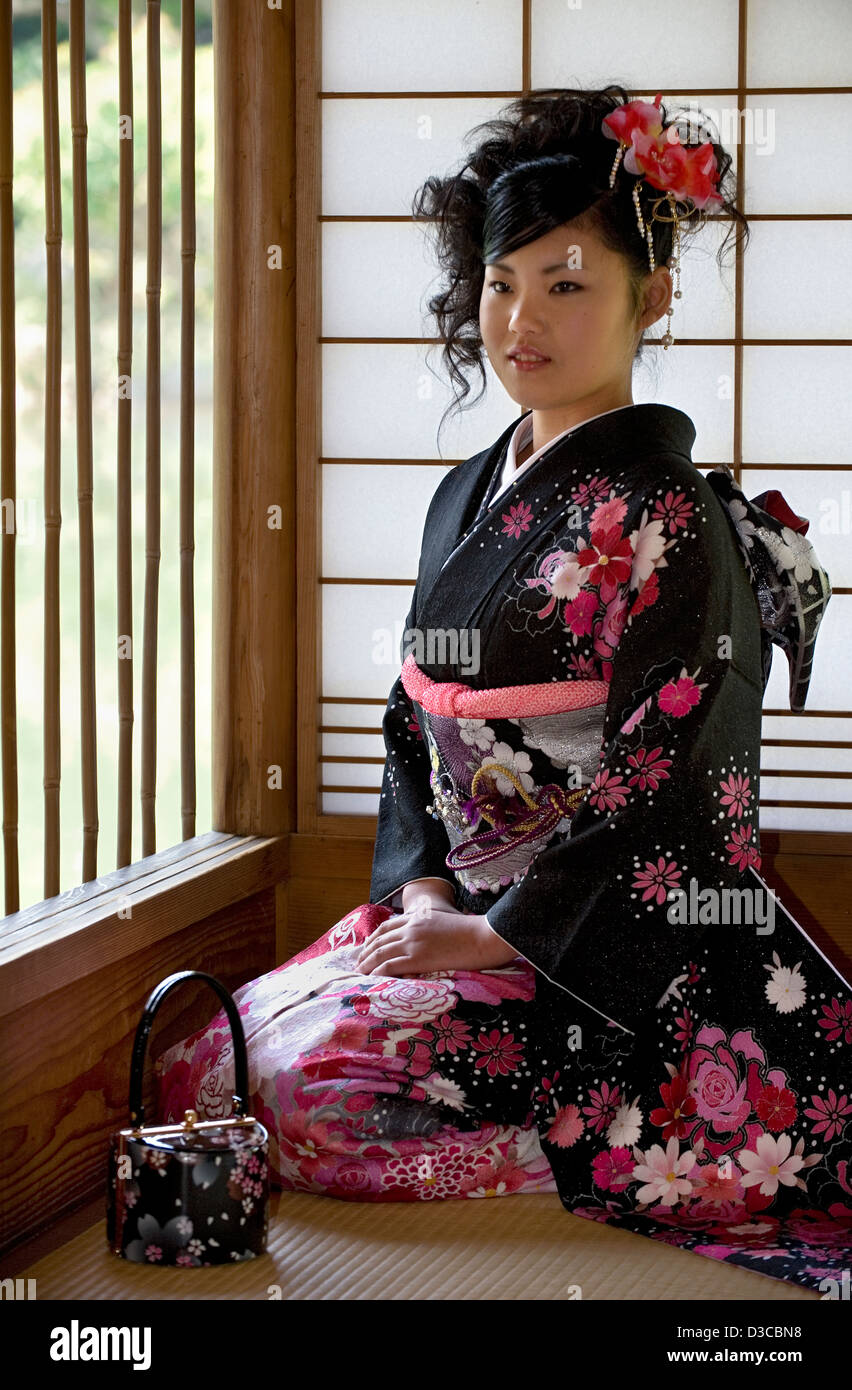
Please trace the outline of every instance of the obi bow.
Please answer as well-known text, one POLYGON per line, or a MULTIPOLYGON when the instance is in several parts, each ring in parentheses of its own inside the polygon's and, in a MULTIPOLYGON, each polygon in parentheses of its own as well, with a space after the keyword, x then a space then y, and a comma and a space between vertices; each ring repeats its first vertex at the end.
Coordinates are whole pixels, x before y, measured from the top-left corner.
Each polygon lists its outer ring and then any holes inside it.
POLYGON ((730 472, 723 466, 717 466, 704 475, 731 518, 760 611, 764 692, 770 675, 773 642, 785 652, 789 667, 789 701, 792 712, 803 711, 812 669, 814 646, 820 624, 832 592, 827 571, 822 567, 811 543, 804 537, 810 522, 794 513, 780 492, 774 488, 748 500, 730 472))

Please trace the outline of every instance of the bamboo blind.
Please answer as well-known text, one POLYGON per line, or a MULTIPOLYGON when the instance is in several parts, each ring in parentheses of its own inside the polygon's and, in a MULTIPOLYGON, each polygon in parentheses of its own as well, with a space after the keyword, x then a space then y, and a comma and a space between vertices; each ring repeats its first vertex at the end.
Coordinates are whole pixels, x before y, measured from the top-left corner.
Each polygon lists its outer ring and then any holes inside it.
MULTIPOLYGON (((318 402, 321 383, 303 371, 300 381, 299 410, 301 516, 315 520, 300 537, 302 677, 299 764, 299 830, 364 835, 366 815, 324 812, 323 795, 337 793, 351 797, 376 798, 380 789, 384 756, 326 753, 321 745, 325 735, 380 735, 385 699, 355 695, 323 686, 313 586, 394 584, 411 587, 414 577, 327 576, 320 574, 321 532, 321 472, 324 464, 355 466, 369 464, 389 466, 389 487, 398 462, 435 468, 438 458, 396 459, 325 456, 321 447, 318 402), (363 707, 364 719, 353 725, 311 716, 325 706, 363 707), (361 782, 334 780, 335 766, 362 770, 361 782)), ((300 270, 301 317, 309 326, 308 340, 326 344, 434 343, 438 339, 420 338, 335 337, 323 335, 319 296, 318 225, 334 222, 368 223, 409 222, 405 215, 325 214, 321 202, 321 156, 316 130, 322 127, 321 103, 377 99, 402 100, 413 97, 437 102, 465 97, 511 98, 531 90, 532 26, 536 16, 536 0, 522 0, 522 91, 446 91, 322 90, 321 0, 297 13, 301 68, 305 73, 297 138, 300 160, 300 248, 307 249, 300 270)), ((745 470, 765 469, 769 464, 744 462, 742 441, 743 357, 746 346, 792 345, 796 340, 776 338, 746 339, 743 329, 743 252, 736 247, 734 337, 709 339, 676 337, 677 344, 730 345, 733 349, 733 459, 728 463, 741 486, 745 470)), ((747 85, 748 0, 739 0, 737 87, 677 87, 682 97, 731 97, 740 111, 754 98, 793 93, 852 93, 852 86, 762 88, 747 85)), ((739 143, 738 206, 753 222, 850 220, 851 213, 751 213, 742 200, 748 174, 746 141, 739 143)), ((852 739, 762 738, 762 747, 850 749, 852 739)), ((852 810, 852 800, 784 799, 761 796, 761 806, 792 806, 852 810)), ((783 768, 777 775, 794 778, 851 778, 852 771, 783 768)), ((851 710, 807 708, 807 718, 852 719, 851 710)), ((773 464, 772 469, 848 469, 848 463, 773 464)), ((807 338, 807 346, 850 347, 852 338, 807 338)), ((648 88, 629 90, 628 96, 647 96, 656 89, 652 83, 648 88)), ((784 716, 788 709, 763 707, 765 716, 784 716)), ((831 585, 835 596, 852 594, 850 587, 831 585)), ((652 347, 661 340, 645 337, 652 347)))
MULTIPOLYGON (((73 278, 80 607, 78 632, 82 764, 82 882, 98 876, 97 697, 95 688, 95 546, 93 492, 92 379, 90 279, 89 278, 86 0, 68 3, 74 276, 73 278)), ((44 898, 56 895, 60 886, 60 603, 59 604, 62 218, 56 0, 42 0, 43 141, 45 164, 46 332, 44 401, 44 898)), ((118 563, 116 578, 119 774, 115 868, 131 863, 133 707, 132 548, 131 548, 132 275, 133 275, 134 116, 131 0, 118 0, 118 244, 117 243, 116 526, 118 563)), ((143 857, 155 852, 157 640, 160 559, 160 301, 162 272, 162 151, 161 150, 160 0, 147 0, 147 364, 146 411, 144 633, 142 659, 141 787, 143 857)), ((181 814, 184 839, 195 834, 193 413, 194 413, 195 110, 195 2, 181 4, 181 330, 180 427, 181 814)), ((0 0, 0 479, 4 499, 16 501, 14 187, 12 0, 0 0)), ((3 842, 6 914, 19 911, 15 613, 15 528, 3 527, 0 601, 0 699, 2 699, 3 842)))

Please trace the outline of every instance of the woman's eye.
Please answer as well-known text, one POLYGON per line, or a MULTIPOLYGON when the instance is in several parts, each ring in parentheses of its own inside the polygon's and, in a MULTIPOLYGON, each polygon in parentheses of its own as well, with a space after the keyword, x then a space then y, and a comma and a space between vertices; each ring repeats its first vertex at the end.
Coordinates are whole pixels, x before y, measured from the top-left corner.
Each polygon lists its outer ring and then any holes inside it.
MULTIPOLYGON (((581 288, 577 283, 564 280, 553 286, 554 290, 563 286, 568 286, 572 289, 576 290, 581 288)), ((495 290, 500 286, 507 288, 511 288, 505 281, 488 281, 489 289, 495 290)))

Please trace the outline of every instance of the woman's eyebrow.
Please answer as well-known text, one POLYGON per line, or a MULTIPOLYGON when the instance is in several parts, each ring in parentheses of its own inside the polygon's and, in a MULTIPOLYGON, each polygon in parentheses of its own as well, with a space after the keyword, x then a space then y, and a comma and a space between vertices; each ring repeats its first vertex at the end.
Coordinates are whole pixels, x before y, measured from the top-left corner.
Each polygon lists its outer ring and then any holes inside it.
MULTIPOLYGON (((541 269, 541 274, 549 274, 561 268, 568 268, 574 270, 580 271, 588 268, 574 265, 571 261, 562 261, 541 269)), ((487 263, 487 268, 493 268, 513 274, 515 272, 508 263, 497 261, 487 263)))

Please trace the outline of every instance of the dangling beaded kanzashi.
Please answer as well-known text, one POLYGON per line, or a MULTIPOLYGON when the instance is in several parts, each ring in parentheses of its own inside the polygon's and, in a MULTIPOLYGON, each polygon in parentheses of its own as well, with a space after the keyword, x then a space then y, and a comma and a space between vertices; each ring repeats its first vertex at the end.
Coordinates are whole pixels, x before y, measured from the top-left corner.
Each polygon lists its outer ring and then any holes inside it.
MULTIPOLYGON (((641 176, 635 179, 632 195, 636 211, 639 234, 644 236, 647 244, 650 270, 654 272, 655 264, 651 226, 652 221, 673 221, 673 252, 668 263, 676 276, 676 287, 673 292, 673 298, 681 298, 680 279, 680 259, 681 241, 676 200, 671 192, 667 192, 654 202, 650 218, 646 224, 641 210, 639 185, 641 181, 641 176), (668 202, 672 214, 670 218, 661 217, 657 210, 663 200, 668 202)), ((671 318, 673 310, 670 302, 666 312, 668 319, 667 329, 661 340, 665 351, 675 341, 671 332, 671 318)), ((627 146, 622 143, 618 147, 610 174, 609 185, 613 187, 620 162, 627 146)))

